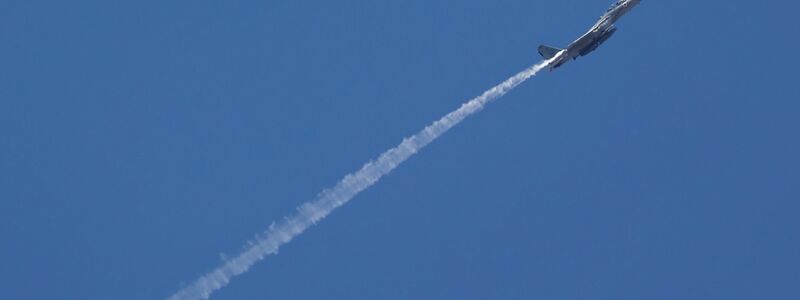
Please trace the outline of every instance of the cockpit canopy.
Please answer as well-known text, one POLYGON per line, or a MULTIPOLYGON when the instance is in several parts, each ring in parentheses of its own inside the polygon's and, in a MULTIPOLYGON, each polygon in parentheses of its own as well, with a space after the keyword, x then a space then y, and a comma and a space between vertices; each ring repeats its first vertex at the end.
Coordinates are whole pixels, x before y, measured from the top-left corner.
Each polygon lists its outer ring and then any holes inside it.
POLYGON ((624 2, 628 0, 619 0, 606 10, 607 13, 613 10, 624 3, 624 2))

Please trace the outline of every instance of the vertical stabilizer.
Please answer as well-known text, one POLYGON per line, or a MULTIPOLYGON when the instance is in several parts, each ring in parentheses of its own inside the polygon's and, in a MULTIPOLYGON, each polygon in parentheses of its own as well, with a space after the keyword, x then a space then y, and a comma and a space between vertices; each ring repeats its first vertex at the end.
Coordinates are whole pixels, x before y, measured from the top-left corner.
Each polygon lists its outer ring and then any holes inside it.
POLYGON ((544 45, 540 45, 538 49, 539 53, 544 59, 548 60, 554 57, 560 52, 564 49, 561 49, 544 45))

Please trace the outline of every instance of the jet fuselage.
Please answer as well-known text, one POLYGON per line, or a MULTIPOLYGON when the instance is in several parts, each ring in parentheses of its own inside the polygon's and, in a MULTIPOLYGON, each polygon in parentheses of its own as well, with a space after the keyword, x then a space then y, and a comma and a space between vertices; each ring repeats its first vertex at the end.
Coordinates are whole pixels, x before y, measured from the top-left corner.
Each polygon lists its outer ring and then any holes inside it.
POLYGON ((614 25, 619 19, 630 11, 634 7, 639 4, 642 0, 619 0, 607 10, 605 14, 601 16, 598 22, 586 33, 573 42, 565 50, 544 46, 540 46, 539 52, 547 59, 553 59, 550 65, 551 70, 559 67, 570 60, 574 60, 578 57, 587 55, 595 50, 615 33, 616 29, 614 25))

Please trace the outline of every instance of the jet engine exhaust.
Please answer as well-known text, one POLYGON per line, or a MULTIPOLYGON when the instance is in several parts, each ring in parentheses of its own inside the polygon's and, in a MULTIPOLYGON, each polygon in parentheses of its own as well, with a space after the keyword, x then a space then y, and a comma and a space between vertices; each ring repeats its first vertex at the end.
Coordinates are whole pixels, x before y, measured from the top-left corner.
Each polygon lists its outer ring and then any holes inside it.
POLYGON ((283 221, 275 223, 248 243, 238 255, 227 260, 221 265, 175 293, 167 299, 178 300, 208 299, 212 293, 226 286, 232 278, 248 271, 253 265, 271 254, 276 254, 281 246, 288 243, 307 229, 323 219, 337 208, 345 204, 358 194, 374 184, 410 157, 471 115, 483 109, 486 104, 501 97, 552 63, 553 58, 536 64, 513 76, 479 96, 463 104, 456 110, 439 119, 416 134, 403 140, 399 145, 381 154, 378 159, 367 163, 359 170, 346 176, 332 188, 322 191, 315 200, 300 205, 296 212, 286 217, 283 221))

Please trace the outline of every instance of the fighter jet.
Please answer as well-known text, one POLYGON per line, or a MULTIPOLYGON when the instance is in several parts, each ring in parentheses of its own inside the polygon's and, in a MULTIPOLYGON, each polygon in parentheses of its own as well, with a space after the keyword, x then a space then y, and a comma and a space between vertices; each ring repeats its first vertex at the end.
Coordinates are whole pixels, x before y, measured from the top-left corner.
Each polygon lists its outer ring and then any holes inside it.
POLYGON ((641 2, 641 0, 619 0, 611 6, 593 27, 589 31, 572 43, 565 49, 561 49, 543 45, 539 46, 538 50, 540 55, 547 59, 552 59, 549 67, 551 71, 563 65, 571 59, 575 61, 578 57, 587 55, 595 50, 615 33, 617 29, 614 25, 620 18, 641 2))

